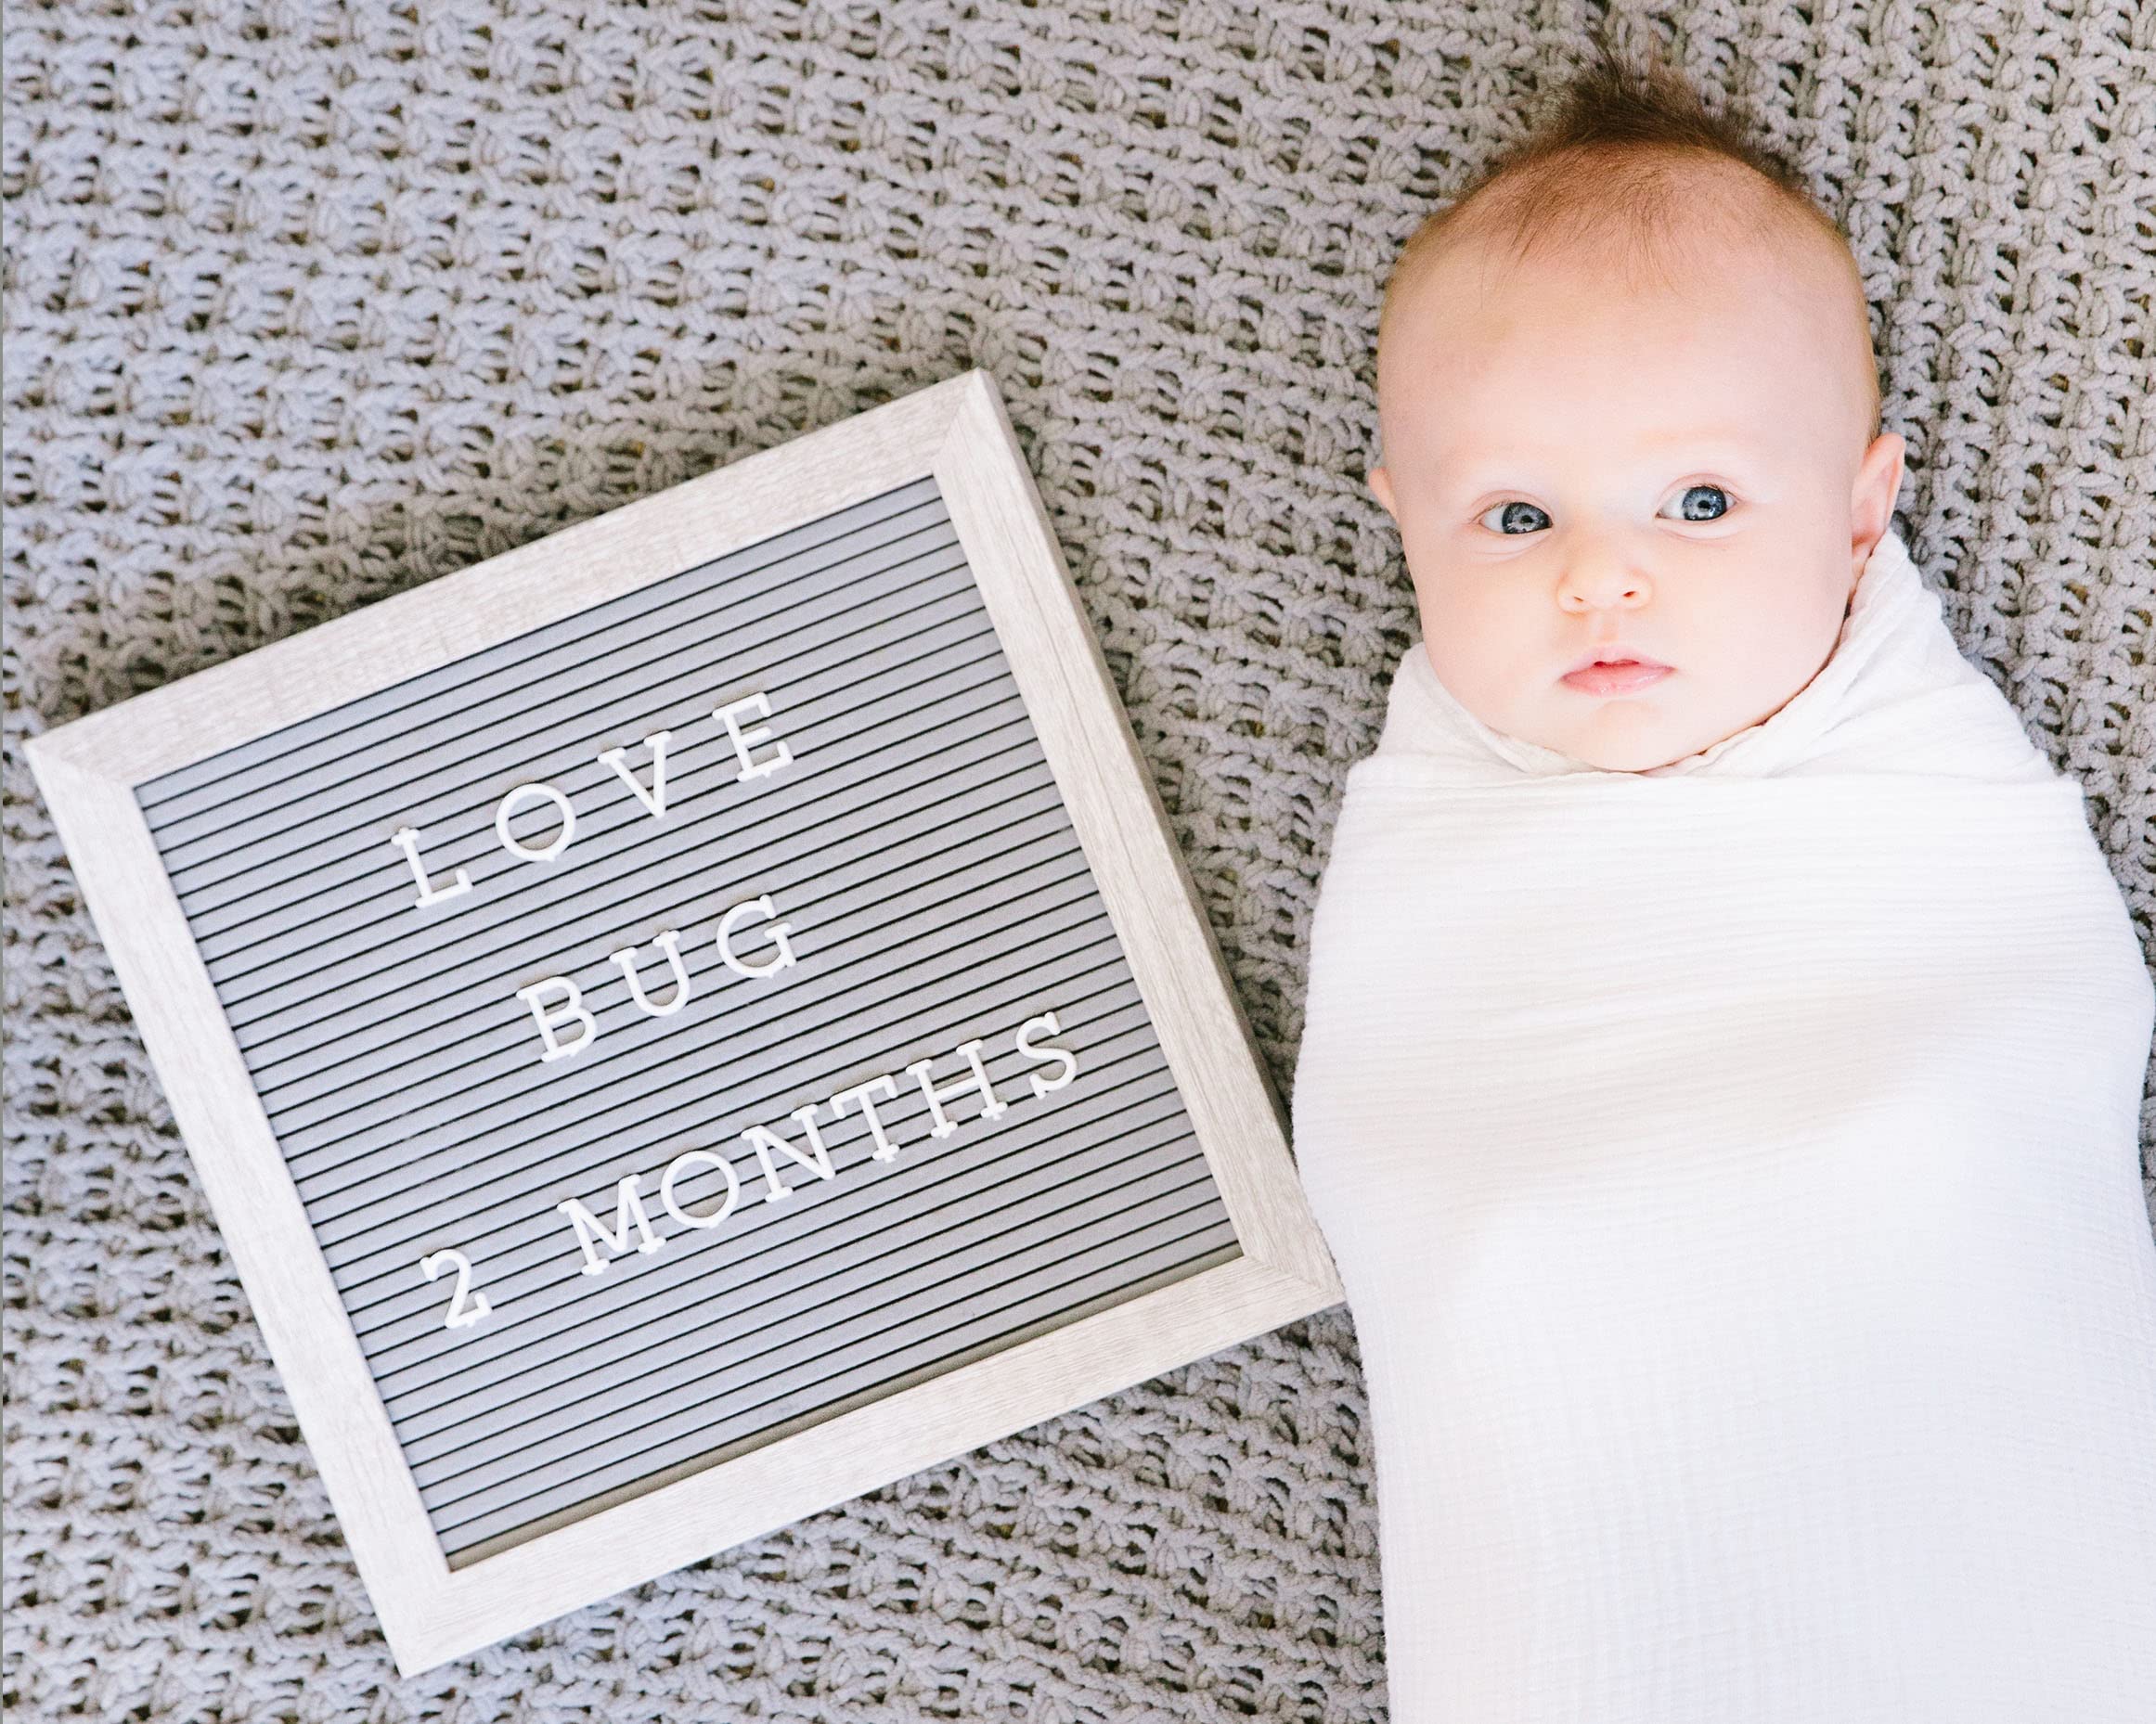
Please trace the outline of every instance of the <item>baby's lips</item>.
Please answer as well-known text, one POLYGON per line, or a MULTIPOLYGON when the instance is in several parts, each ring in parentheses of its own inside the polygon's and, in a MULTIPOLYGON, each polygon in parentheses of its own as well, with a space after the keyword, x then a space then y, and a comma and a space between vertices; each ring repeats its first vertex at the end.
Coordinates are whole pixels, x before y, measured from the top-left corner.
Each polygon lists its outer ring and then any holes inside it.
POLYGON ((1566 673, 1559 680, 1569 688, 1601 698, 1621 697, 1655 687, 1673 672, 1671 667, 1659 662, 1637 661, 1599 661, 1566 673))
POLYGON ((1650 670, 1669 670, 1667 663, 1635 647, 1628 647, 1620 642, 1608 642, 1606 647, 1590 647, 1564 668, 1568 676, 1576 670, 1583 670, 1593 663, 1644 663, 1650 670))
POLYGON ((1667 670, 1673 667, 1644 652, 1625 646, 1609 645, 1592 649, 1568 665, 1560 675, 1569 675, 1598 663, 1636 663, 1647 668, 1667 670))

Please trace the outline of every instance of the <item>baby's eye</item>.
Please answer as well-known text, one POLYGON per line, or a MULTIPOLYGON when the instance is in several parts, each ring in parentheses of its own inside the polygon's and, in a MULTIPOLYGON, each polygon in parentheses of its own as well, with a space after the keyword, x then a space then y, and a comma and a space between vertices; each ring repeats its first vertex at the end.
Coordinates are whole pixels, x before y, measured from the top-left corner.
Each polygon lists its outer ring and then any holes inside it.
POLYGON ((1729 506, 1727 495, 1721 487, 1708 482, 1688 486, 1677 501, 1682 508, 1679 518, 1689 521, 1704 521, 1717 518, 1725 513, 1729 506))
POLYGON ((1531 533, 1547 527, 1550 523, 1549 516, 1536 505, 1516 500, 1494 506, 1478 520, 1487 525, 1491 515, 1500 516, 1499 524, 1491 527, 1491 531, 1506 534, 1531 533))

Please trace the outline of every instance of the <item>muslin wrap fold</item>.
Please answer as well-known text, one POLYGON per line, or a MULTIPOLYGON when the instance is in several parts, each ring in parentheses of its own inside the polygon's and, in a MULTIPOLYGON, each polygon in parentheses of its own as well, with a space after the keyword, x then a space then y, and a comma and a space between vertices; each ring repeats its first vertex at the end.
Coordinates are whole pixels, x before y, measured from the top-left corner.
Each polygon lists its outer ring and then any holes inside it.
POLYGON ((1417 639, 1398 665, 1376 752, 1351 767, 1312 923, 1306 1023, 1291 1100, 1297 1166, 1349 1298, 1370 1397, 1388 1690, 1394 1724, 2145 1723, 2156 1718, 2156 1245, 2139 1177, 2138 1116, 2156 997, 2119 890, 2087 826, 2079 785, 2040 758, 2006 700, 1961 654, 1902 542, 1890 533, 1867 560, 1832 655, 1813 681, 1764 722, 1654 772, 1607 772, 1481 725, 1443 688, 1417 639))

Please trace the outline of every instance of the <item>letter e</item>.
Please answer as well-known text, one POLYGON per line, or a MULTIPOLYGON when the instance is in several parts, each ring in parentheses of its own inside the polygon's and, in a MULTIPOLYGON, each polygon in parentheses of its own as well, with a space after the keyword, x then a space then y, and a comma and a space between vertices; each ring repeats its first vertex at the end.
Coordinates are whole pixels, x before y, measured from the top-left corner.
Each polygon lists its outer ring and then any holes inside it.
POLYGON ((770 773, 788 764, 792 757, 785 741, 777 740, 768 727, 761 727, 744 737, 737 714, 753 707, 767 716, 770 711, 768 701, 761 690, 715 710, 713 716, 723 723, 730 735, 742 769, 737 776, 737 782, 770 773), (752 745, 768 740, 776 740, 777 753, 760 762, 753 762, 749 752, 752 745))

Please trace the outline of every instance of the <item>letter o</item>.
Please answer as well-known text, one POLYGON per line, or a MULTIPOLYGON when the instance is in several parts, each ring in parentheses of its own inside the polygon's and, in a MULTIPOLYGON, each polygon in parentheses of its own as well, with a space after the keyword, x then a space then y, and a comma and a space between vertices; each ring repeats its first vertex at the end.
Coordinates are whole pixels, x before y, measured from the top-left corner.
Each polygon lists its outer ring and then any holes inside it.
POLYGON ((726 1158, 712 1151, 689 1151, 677 1157, 669 1164, 662 1179, 661 1195, 664 1206, 678 1221, 693 1228, 710 1228, 717 1225, 732 1213, 739 1200, 741 1188, 738 1177, 726 1158), (699 1216, 689 1213, 678 1205, 674 1196, 675 1181, 689 1170, 687 1164, 695 1162, 706 1163, 724 1174, 729 1188, 725 1201, 718 1210, 699 1216))
POLYGON ((501 845, 518 858, 536 861, 550 861, 569 843, 575 829, 575 813, 568 800, 557 788, 543 781, 517 784, 501 798, 494 822, 501 845), (561 816, 562 828, 550 843, 543 849, 526 848, 512 836, 508 823, 519 799, 526 796, 552 801, 561 816))

